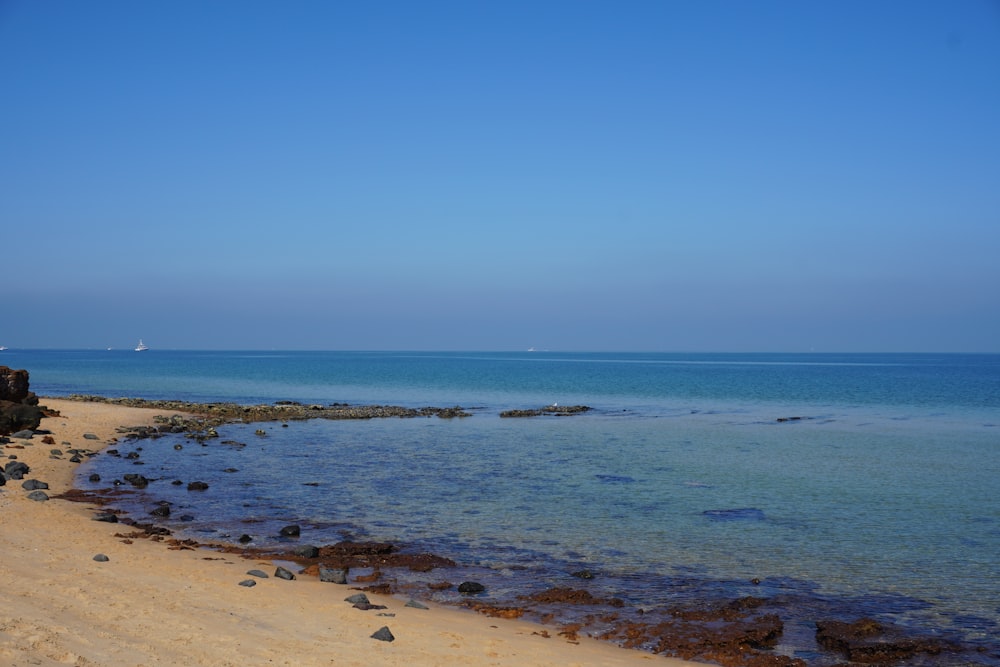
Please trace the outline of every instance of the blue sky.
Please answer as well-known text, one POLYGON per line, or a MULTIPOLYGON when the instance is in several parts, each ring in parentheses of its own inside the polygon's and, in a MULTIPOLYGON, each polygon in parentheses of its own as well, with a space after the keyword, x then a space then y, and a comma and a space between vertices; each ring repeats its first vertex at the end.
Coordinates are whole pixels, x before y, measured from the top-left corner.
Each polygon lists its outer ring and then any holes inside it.
POLYGON ((0 343, 12 347, 124 347, 142 337, 153 348, 752 351, 1000 351, 1000 3, 987 0, 799 2, 676 1, 424 2, 0 1, 0 235, 4 272, 0 343))

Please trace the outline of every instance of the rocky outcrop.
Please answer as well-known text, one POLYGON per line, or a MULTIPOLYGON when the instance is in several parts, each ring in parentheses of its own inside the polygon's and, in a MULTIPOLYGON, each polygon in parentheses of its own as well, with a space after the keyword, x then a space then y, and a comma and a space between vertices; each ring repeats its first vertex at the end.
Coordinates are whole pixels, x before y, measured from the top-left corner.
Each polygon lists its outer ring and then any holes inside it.
POLYGON ((919 654, 936 655, 944 651, 951 651, 957 648, 936 637, 909 636, 900 629, 888 624, 883 624, 869 618, 863 618, 851 623, 836 621, 817 621, 816 639, 818 644, 830 650, 840 651, 850 662, 877 665, 890 665, 913 659, 919 654))
POLYGON ((569 416, 583 413, 592 409, 588 406, 583 405, 561 406, 554 404, 543 408, 533 409, 513 409, 504 411, 500 413, 500 417, 504 418, 525 417, 532 417, 545 415, 558 416, 569 416))
POLYGON ((5 366, 0 366, 0 435, 8 435, 25 429, 32 430, 37 429, 44 415, 43 411, 38 405, 38 397, 29 390, 29 375, 27 370, 14 370, 5 366))

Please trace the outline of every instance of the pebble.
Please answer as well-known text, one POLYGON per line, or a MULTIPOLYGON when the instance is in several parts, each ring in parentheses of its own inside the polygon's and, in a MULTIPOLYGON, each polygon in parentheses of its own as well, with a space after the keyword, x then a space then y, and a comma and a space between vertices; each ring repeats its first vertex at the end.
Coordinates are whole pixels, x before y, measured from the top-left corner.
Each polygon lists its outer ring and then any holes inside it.
POLYGON ((94 555, 93 560, 99 562, 107 562, 110 560, 109 557, 104 554, 99 553, 99 554, 94 555))
POLYGON ((257 586, 256 585, 257 582, 251 579, 247 579, 240 582, 239 583, 240 586, 249 587, 257 586))

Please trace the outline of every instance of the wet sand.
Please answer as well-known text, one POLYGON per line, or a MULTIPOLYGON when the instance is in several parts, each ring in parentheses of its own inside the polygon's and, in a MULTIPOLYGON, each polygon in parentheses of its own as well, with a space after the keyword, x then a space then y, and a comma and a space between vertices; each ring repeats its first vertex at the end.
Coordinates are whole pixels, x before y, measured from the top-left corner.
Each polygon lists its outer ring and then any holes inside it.
POLYGON ((486 617, 469 611, 430 605, 427 610, 404 606, 407 599, 366 593, 373 604, 387 607, 362 611, 343 600, 357 590, 302 576, 291 582, 274 577, 275 563, 202 549, 184 549, 165 541, 135 538, 129 526, 95 521, 96 507, 55 497, 71 489, 75 467, 68 449, 98 450, 115 442, 117 427, 153 423, 154 416, 170 414, 159 410, 45 398, 40 402, 60 414, 43 420, 39 434, 2 445, 3 457, 15 456, 31 467, 25 478, 47 482, 50 501, 31 501, 20 480, 9 480, 0 493, 0 663, 14 667, 33 665, 124 666, 153 665, 303 665, 693 665, 697 664, 621 648, 584 637, 569 641, 549 628, 527 622, 486 617), (371 636, 385 626, 395 638, 391 643, 371 636), (273 576, 260 580, 245 573, 257 568, 273 576), (255 578, 255 587, 239 586, 239 582, 255 578), (108 561, 93 560, 102 553, 108 561))

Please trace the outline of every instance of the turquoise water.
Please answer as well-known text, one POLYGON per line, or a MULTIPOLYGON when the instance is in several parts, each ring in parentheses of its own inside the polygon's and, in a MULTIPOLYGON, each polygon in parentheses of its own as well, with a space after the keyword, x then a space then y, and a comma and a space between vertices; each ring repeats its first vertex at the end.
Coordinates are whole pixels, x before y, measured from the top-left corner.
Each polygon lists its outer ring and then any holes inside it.
MULTIPOLYGON (((248 531, 263 545, 287 522, 304 523, 303 539, 319 545, 348 537, 409 543, 491 573, 491 591, 513 595, 527 586, 574 585, 565 574, 582 566, 603 573, 595 583, 650 609, 685 597, 718 594, 790 595, 848 616, 862 613, 994 645, 1000 624, 1000 355, 525 354, 177 352, 156 350, 146 353, 106 351, 5 351, 2 363, 31 371, 31 388, 42 396, 81 393, 206 401, 463 405, 474 413, 469 418, 270 424, 265 438, 253 434, 260 425, 226 426, 221 438, 243 444, 172 447, 169 439, 139 442, 146 477, 209 481, 210 490, 194 499, 184 488, 155 483, 129 508, 142 515, 156 499, 175 502, 173 529, 206 540, 231 540, 248 531), (501 419, 499 411, 554 403, 591 405, 592 413, 563 418, 501 419)), ((126 460, 101 457, 81 469, 81 480, 95 469, 106 479, 136 470, 126 460)))

